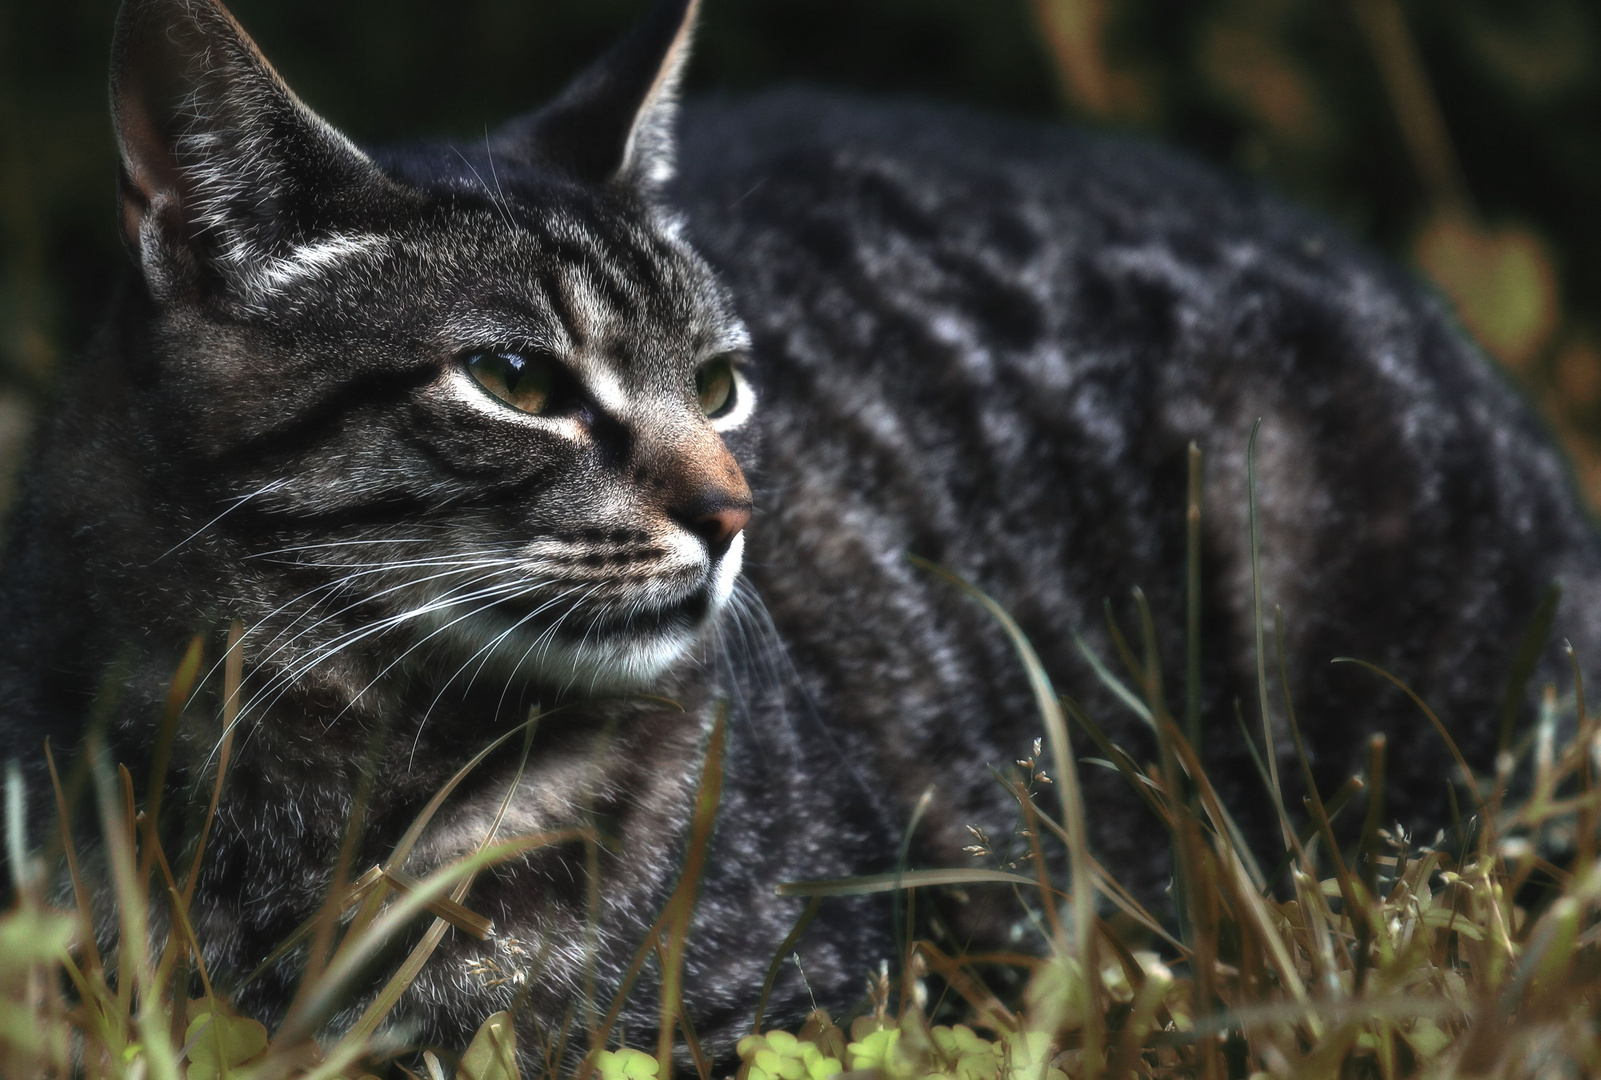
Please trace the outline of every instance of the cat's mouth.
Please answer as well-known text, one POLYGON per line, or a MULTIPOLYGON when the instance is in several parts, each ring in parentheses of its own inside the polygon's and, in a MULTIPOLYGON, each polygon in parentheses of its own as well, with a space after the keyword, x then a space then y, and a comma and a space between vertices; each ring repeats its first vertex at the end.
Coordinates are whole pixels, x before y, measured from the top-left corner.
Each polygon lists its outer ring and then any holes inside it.
POLYGON ((689 653, 733 593, 742 562, 743 534, 739 535, 720 558, 708 562, 664 568, 650 574, 536 579, 519 588, 514 583, 497 600, 469 614, 453 614, 445 604, 431 616, 429 635, 444 633, 464 655, 463 673, 496 672, 507 681, 569 685, 591 690, 632 690, 646 688, 689 653))
MULTIPOLYGON (((666 634, 692 632, 700 627, 710 613, 713 600, 712 584, 707 582, 680 599, 654 607, 641 607, 636 604, 608 605, 600 610, 553 621, 551 636, 570 640, 657 637, 666 634)), ((530 619, 549 605, 532 598, 519 598, 501 602, 495 606, 500 614, 520 622, 530 619)))
POLYGON ((499 671, 501 678, 596 690, 631 690, 645 688, 690 651, 727 596, 721 574, 713 573, 690 586, 657 599, 638 592, 586 598, 581 587, 565 600, 554 600, 546 591, 511 596, 453 626, 450 635, 478 661, 471 669, 499 671))

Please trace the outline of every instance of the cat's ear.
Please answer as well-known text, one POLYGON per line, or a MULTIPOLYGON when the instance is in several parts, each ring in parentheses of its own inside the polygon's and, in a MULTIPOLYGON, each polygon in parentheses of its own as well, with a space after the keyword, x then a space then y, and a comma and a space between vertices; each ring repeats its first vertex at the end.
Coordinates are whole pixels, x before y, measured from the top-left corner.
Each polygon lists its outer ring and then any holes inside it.
POLYGON ((140 260, 153 289, 160 293, 221 283, 237 289, 261 285, 303 245, 328 235, 343 209, 365 203, 374 189, 387 183, 365 154, 308 109, 285 85, 230 14, 216 0, 125 0, 119 13, 113 49, 111 81, 112 109, 120 155, 121 220, 125 241, 140 260))
POLYGON ((679 86, 687 63, 699 0, 660 0, 644 20, 569 86, 554 102, 528 117, 512 122, 499 132, 496 150, 523 158, 556 164, 577 178, 590 183, 619 185, 650 193, 673 176, 675 152, 674 127, 679 86))

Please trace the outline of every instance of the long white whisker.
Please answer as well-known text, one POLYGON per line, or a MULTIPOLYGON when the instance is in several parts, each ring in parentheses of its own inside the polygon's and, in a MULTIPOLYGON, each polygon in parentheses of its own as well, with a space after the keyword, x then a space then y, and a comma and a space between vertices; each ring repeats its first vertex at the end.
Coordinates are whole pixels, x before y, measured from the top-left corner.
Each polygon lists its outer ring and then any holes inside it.
MULTIPOLYGON (((480 560, 456 564, 419 562, 388 565, 347 575, 335 581, 302 594, 299 600, 323 590, 335 593, 361 577, 397 569, 418 568, 430 565, 445 565, 453 567, 439 573, 409 580, 363 596, 340 610, 326 615, 281 646, 286 647, 302 636, 326 622, 374 600, 430 582, 464 573, 496 566, 522 567, 522 560, 480 560)), ((303 618, 314 613, 316 604, 304 615, 292 621, 269 640, 267 644, 277 640, 303 618)), ((267 617, 275 616, 285 610, 282 606, 267 617)))
POLYGON ((491 602, 459 616, 432 631, 408 647, 377 673, 362 689, 352 696, 350 702, 325 724, 325 730, 339 719, 373 686, 412 653, 432 639, 465 620, 473 617, 508 599, 514 600, 522 596, 534 593, 549 582, 531 581, 523 583, 521 589, 506 596, 496 596, 491 602))
MULTIPOLYGON (((432 712, 457 677, 482 653, 483 657, 464 691, 464 695, 470 693, 472 686, 492 655, 492 650, 496 648, 508 637, 528 622, 553 606, 579 587, 574 586, 529 612, 488 643, 477 650, 443 683, 425 711, 419 722, 408 764, 414 759, 423 731, 432 712)), ((496 715, 504 703, 504 690, 501 697, 497 702, 496 715)))
MULTIPOLYGON (((309 658, 274 675, 241 706, 235 726, 268 695, 274 695, 263 711, 267 710, 303 676, 359 641, 434 612, 487 597, 495 598, 478 611, 485 610, 506 595, 533 587, 526 580, 481 589, 462 595, 447 594, 426 603, 347 632, 313 650, 309 658)), ((487 576, 462 587, 471 589, 491 578, 487 576)))
POLYGON ((227 516, 253 499, 279 489, 289 482, 288 476, 271 481, 255 491, 243 496, 236 497, 227 508, 156 558, 153 562, 158 562, 186 545, 227 516))
MULTIPOLYGON (((463 564, 455 569, 419 579, 410 580, 364 597, 335 612, 330 613, 294 635, 267 654, 257 658, 256 665, 270 661, 296 642, 328 621, 335 619, 373 600, 435 580, 482 568, 495 563, 477 562, 463 564)), ((246 630, 243 640, 264 631, 275 617, 302 600, 319 592, 328 591, 331 597, 357 577, 379 571, 362 571, 310 589, 280 606, 246 630)), ((314 613, 317 605, 313 604, 303 615, 292 620, 262 645, 269 646, 281 638, 305 618, 314 613)), ((204 678, 197 680, 197 695, 208 679, 214 678, 226 660, 225 656, 215 662, 204 678)), ((519 564, 517 560, 505 560, 510 563, 519 564)))

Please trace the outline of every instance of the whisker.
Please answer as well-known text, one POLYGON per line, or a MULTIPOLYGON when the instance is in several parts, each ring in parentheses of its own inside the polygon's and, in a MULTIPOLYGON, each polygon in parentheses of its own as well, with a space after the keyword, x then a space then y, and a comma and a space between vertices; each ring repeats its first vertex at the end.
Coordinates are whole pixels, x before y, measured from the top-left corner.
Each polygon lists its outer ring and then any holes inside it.
MULTIPOLYGON (((449 570, 400 583, 366 595, 336 612, 332 612, 303 632, 308 632, 330 619, 336 618, 374 600, 436 580, 479 569, 500 565, 520 567, 524 564, 519 560, 479 560, 459 563, 422 563, 392 564, 382 567, 353 573, 302 594, 297 600, 325 590, 335 593, 358 578, 397 569, 420 568, 432 565, 453 566, 449 570)), ((291 622, 267 643, 275 641, 306 616, 302 616, 291 622)), ((270 614, 268 618, 283 612, 285 605, 270 614)), ((314 604, 304 615, 310 615, 316 608, 314 604)))
MULTIPOLYGON (((524 584, 520 591, 504 597, 498 596, 490 602, 460 616, 437 628, 407 648, 374 676, 362 689, 352 696, 351 701, 325 725, 325 730, 339 719, 369 690, 408 656, 434 638, 461 622, 480 614, 506 599, 515 599, 535 592, 549 582, 535 581, 524 584)), ((492 590, 483 590, 486 594, 492 590)))
MULTIPOLYGON (((485 563, 464 563, 457 569, 405 582, 366 596, 351 604, 316 621, 256 660, 257 665, 270 661, 299 640, 327 622, 351 611, 375 599, 425 583, 483 567, 485 563)), ((323 591, 329 591, 331 596, 356 577, 363 576, 371 571, 364 571, 318 586, 281 605, 246 630, 244 637, 248 638, 263 631, 273 618, 307 597, 323 591)), ((315 613, 315 603, 307 612, 293 620, 264 642, 263 647, 272 645, 292 629, 303 619, 315 613)), ((216 661, 203 679, 197 680, 196 694, 200 693, 207 680, 214 677, 225 661, 225 656, 216 661)))
POLYGON ((233 512, 253 499, 277 490, 290 482, 288 477, 283 477, 270 482, 253 492, 236 498, 227 508, 156 558, 153 562, 159 562, 189 543, 233 512))
POLYGON ((273 696, 261 710, 266 711, 304 675, 360 641, 426 615, 488 596, 493 598, 489 603, 426 636, 424 641, 464 618, 487 609, 507 595, 538 588, 540 584, 523 581, 482 588, 476 586, 492 579, 490 575, 461 587, 478 590, 464 595, 446 594, 420 606, 384 618, 340 635, 316 649, 302 662, 274 675, 241 706, 235 725, 239 723, 267 697, 273 696))
MULTIPOLYGON (((492 650, 523 625, 559 602, 579 587, 574 586, 529 612, 489 643, 481 647, 460 666, 442 685, 420 719, 412 750, 412 756, 408 763, 414 759, 423 731, 432 712, 454 681, 480 653, 483 657, 463 694, 469 694, 474 683, 492 654, 492 650)), ((497 716, 506 701, 504 689, 495 709, 497 716)), ((514 678, 517 665, 511 670, 514 678)))

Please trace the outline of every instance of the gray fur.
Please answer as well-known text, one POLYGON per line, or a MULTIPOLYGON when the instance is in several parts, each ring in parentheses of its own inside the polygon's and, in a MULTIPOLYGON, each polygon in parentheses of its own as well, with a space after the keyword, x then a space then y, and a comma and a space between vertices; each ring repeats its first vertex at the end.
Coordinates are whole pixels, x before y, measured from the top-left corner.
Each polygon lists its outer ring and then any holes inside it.
MULTIPOLYGON (((320 901, 362 776, 372 783, 357 867, 379 861, 433 790, 479 747, 538 706, 549 709, 503 834, 572 825, 593 806, 605 828, 599 986, 612 988, 674 882, 714 701, 732 701, 725 797, 690 945, 686 1004, 703 1041, 723 1056, 748 1025, 763 970, 800 909, 776 883, 889 870, 912 802, 931 783, 938 794, 913 847, 916 865, 964 865, 967 824, 1004 836, 1013 815, 985 768, 1019 758, 1039 731, 1022 673, 1005 640, 975 605, 907 562, 909 551, 952 567, 1016 613, 1062 689, 1085 701, 1137 757, 1152 751, 1074 654, 1075 630, 1108 655, 1100 607, 1138 584, 1150 599, 1170 680, 1182 670, 1183 460, 1190 439, 1206 450, 1206 754, 1220 788, 1267 850, 1274 832, 1233 730, 1232 702, 1255 700, 1243 448, 1259 416, 1264 589, 1284 610, 1290 681, 1325 784, 1348 776, 1369 731, 1391 736, 1391 811, 1416 827, 1438 822, 1447 760, 1420 716, 1386 684, 1327 661, 1351 653, 1392 669, 1429 699, 1482 767, 1514 643, 1549 579, 1567 584, 1558 632, 1592 657, 1601 561, 1560 459, 1528 410, 1413 281, 1255 189, 1139 144, 911 105, 794 94, 686 109, 672 175, 667 122, 690 4, 668 3, 556 104, 480 143, 359 151, 306 111, 209 0, 135 0, 123 9, 115 77, 124 161, 125 230, 137 257, 93 351, 64 373, 60 406, 38 442, 0 581, 0 748, 25 760, 42 806, 41 740, 73 745, 114 658, 128 658, 109 735, 120 758, 141 765, 170 675, 190 634, 244 620, 247 676, 234 762, 194 915, 214 972, 245 972, 320 901), (548 420, 514 412, 474 386, 460 357, 500 346, 557 356, 572 384, 564 411, 548 420), (745 413, 709 422, 693 402, 695 365, 727 352, 741 357, 745 413), (715 541, 697 523, 741 508, 748 479, 756 514, 738 539, 715 541), (641 689, 682 702, 686 713, 615 692, 641 689)), ((483 877, 467 903, 496 921, 499 945, 450 935, 401 1008, 405 1031, 454 1044, 516 991, 469 974, 479 957, 519 963, 508 938, 538 958, 523 1004, 527 1024, 556 1024, 583 982, 586 889, 581 846, 543 851, 483 877)), ((837 1010, 892 947, 885 904, 829 904, 799 948, 812 991, 837 1010)), ((1168 866, 1156 826, 1111 773, 1085 769, 1096 854, 1147 896, 1159 895, 1168 866)), ((462 787, 412 858, 417 874, 477 844, 517 764, 508 749, 462 787)), ((182 782, 203 789, 221 736, 215 675, 186 713, 176 762, 182 782)), ((289 965, 240 1000, 270 1018, 287 1003, 289 965)), ((769 1017, 793 1021, 809 1000, 787 969, 769 1017)), ((627 1014, 636 1038, 656 1014, 648 985, 627 1014)))

